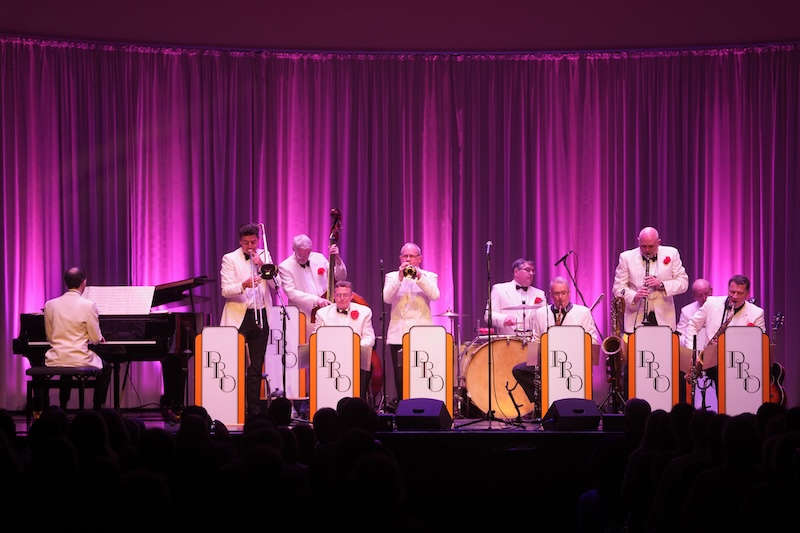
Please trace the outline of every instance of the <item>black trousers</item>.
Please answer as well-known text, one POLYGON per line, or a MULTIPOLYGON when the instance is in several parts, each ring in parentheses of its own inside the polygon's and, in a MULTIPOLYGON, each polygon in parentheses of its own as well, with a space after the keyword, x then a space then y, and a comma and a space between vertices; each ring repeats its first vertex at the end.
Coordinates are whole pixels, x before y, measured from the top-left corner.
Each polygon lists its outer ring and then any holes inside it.
POLYGON ((246 372, 246 401, 248 412, 254 412, 259 403, 260 389, 262 378, 263 366, 269 333, 266 310, 262 309, 257 312, 261 314, 263 329, 256 324, 256 310, 248 309, 238 331, 244 336, 249 352, 250 359, 246 372))
MULTIPOLYGON (((111 366, 107 364, 103 360, 103 368, 96 378, 96 384, 93 395, 93 409, 101 409, 106 400, 108 388, 110 383, 111 373, 111 366)), ((71 376, 60 376, 59 404, 62 409, 66 409, 71 395, 71 387, 73 379, 71 376)))
POLYGON ((534 366, 530 366, 523 362, 513 367, 512 374, 524 391, 529 401, 533 403, 537 401, 538 386, 537 381, 538 369, 534 366))
POLYGON ((402 399, 402 360, 400 353, 403 345, 389 344, 389 346, 394 373, 394 379, 396 390, 396 396, 398 401, 402 399))
POLYGON ((360 381, 361 385, 360 396, 361 399, 367 400, 368 396, 369 387, 370 383, 369 382, 372 374, 370 370, 366 370, 360 369, 360 381))

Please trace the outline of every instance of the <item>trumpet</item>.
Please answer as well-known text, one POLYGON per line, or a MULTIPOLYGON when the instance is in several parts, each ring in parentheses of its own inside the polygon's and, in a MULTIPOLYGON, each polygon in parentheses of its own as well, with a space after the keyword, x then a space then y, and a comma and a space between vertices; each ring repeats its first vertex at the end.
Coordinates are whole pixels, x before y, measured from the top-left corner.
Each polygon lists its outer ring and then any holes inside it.
POLYGON ((403 277, 413 279, 417 278, 417 274, 418 274, 417 270, 415 266, 409 264, 404 267, 402 271, 403 277))

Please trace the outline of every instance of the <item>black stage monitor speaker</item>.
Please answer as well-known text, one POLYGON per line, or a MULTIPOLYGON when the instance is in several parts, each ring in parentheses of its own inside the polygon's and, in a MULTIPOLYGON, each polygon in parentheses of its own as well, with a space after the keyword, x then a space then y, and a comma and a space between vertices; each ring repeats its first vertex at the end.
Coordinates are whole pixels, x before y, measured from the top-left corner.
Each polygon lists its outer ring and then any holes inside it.
POLYGON ((542 425, 545 430, 576 431, 597 430, 599 425, 601 414, 596 404, 590 400, 579 398, 568 398, 555 401, 548 410, 542 421, 542 425))
POLYGON ((452 419, 444 402, 440 400, 423 398, 401 400, 396 408, 395 419, 398 430, 443 430, 450 429, 452 423, 452 419))
POLYGON ((602 414, 602 427, 604 432, 624 432, 624 414, 611 413, 607 414, 602 414))

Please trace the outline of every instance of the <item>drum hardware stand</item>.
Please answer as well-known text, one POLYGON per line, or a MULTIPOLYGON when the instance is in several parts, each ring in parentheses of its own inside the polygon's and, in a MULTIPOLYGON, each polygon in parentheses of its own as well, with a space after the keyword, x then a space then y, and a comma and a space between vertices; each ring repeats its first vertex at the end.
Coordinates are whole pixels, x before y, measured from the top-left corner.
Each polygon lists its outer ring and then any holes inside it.
POLYGON ((488 373, 487 378, 488 382, 488 407, 486 412, 483 417, 477 419, 454 427, 454 429, 458 429, 472 425, 484 421, 488 421, 489 425, 486 429, 497 429, 492 426, 493 421, 499 422, 505 425, 510 425, 521 426, 521 423, 510 422, 496 418, 492 406, 493 357, 492 344, 493 315, 492 311, 491 292, 492 285, 491 268, 491 253, 492 241, 486 241, 486 260, 488 315, 488 328, 487 332, 488 352, 487 357, 488 373))
POLYGON ((508 382, 505 382, 505 388, 507 393, 517 413, 515 420, 516 423, 522 424, 522 416, 519 407, 521 407, 521 404, 517 404, 512 394, 512 392, 520 385, 517 382, 513 387, 509 388, 508 382))
POLYGON ((462 408, 466 403, 466 394, 465 387, 462 386, 462 377, 460 371, 463 352, 461 348, 461 330, 458 318, 462 316, 470 316, 468 315, 460 314, 449 309, 443 313, 433 316, 438 317, 444 317, 449 319, 451 323, 451 334, 458 349, 457 356, 453 361, 454 368, 451 370, 455 378, 456 385, 454 388, 454 393, 459 405, 454 406, 453 418, 458 418, 466 409, 462 408))
POLYGON ((699 390, 701 395, 701 405, 700 409, 703 411, 707 411, 709 407, 706 403, 706 391, 713 385, 713 381, 709 378, 704 370, 703 370, 698 380, 703 379, 703 384, 701 385, 698 383, 695 384, 696 390, 699 390))
POLYGON ((606 397, 599 407, 600 412, 620 413, 624 410, 625 400, 618 387, 618 383, 619 379, 616 359, 617 355, 611 355, 607 357, 607 371, 609 378, 609 391, 606 397), (606 411, 606 407, 610 407, 610 411, 606 411))

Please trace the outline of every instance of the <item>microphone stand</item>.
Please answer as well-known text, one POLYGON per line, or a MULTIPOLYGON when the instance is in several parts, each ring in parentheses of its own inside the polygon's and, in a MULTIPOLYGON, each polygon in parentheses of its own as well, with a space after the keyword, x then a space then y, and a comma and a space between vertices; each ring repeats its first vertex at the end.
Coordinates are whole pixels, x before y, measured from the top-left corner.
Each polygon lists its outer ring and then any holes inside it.
MULTIPOLYGON (((280 350, 281 356, 282 378, 282 396, 286 398, 286 364, 287 342, 286 333, 287 329, 288 313, 286 309, 287 302, 282 292, 283 289, 276 274, 272 279, 276 287, 276 292, 278 296, 278 300, 281 311, 281 321, 282 345, 280 350)), ((272 391, 267 391, 268 403, 271 403, 272 391)))
MULTIPOLYGON (((580 289, 576 279, 566 261, 566 257, 564 257, 562 262, 572 282, 575 287, 577 293, 581 300, 582 304, 586 307, 588 307, 586 303, 585 299, 580 289)), ((568 255, 571 254, 577 256, 574 251, 570 251, 568 255)))
MULTIPOLYGON (((383 285, 385 281, 384 259, 380 259, 379 268, 380 273, 379 282, 379 301, 381 301, 381 311, 380 315, 382 348, 381 356, 383 368, 382 383, 382 398, 377 408, 378 412, 385 412, 387 405, 387 396, 386 387, 387 383, 386 362, 386 356, 387 344, 386 337, 387 333, 386 314, 386 304, 383 297, 383 285)), ((392 369, 396 372, 396 368, 392 369)), ((401 394, 398 391, 398 396, 401 394)))
POLYGON ((493 430, 492 421, 500 422, 506 425, 522 426, 521 422, 518 423, 499 419, 495 417, 492 405, 493 359, 492 340, 493 318, 491 295, 492 282, 491 271, 491 253, 490 253, 492 242, 487 241, 486 260, 487 286, 488 310, 487 346, 488 354, 487 360, 488 372, 487 376, 488 384, 488 405, 487 412, 482 417, 460 425, 453 428, 458 429, 472 425, 484 421, 488 421, 489 425, 486 429, 493 430))

